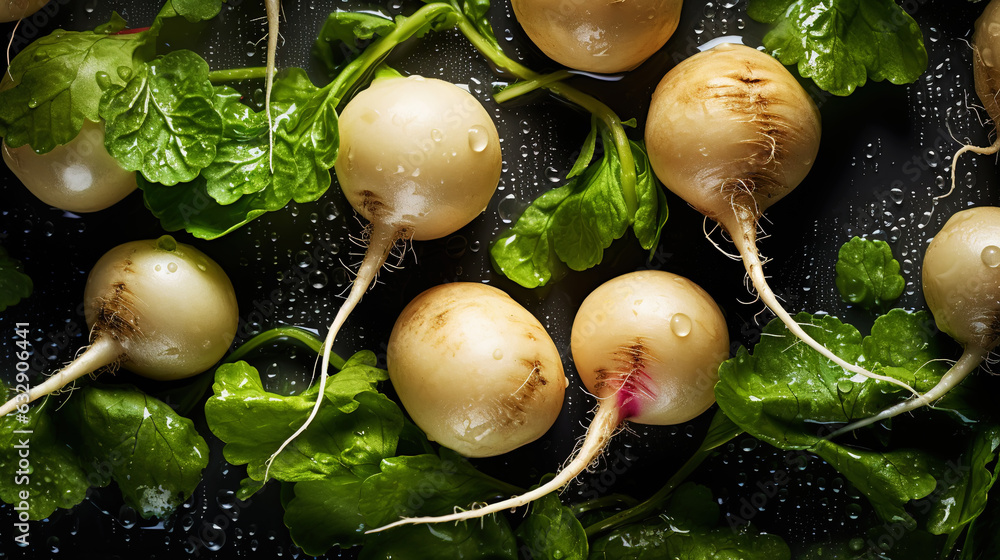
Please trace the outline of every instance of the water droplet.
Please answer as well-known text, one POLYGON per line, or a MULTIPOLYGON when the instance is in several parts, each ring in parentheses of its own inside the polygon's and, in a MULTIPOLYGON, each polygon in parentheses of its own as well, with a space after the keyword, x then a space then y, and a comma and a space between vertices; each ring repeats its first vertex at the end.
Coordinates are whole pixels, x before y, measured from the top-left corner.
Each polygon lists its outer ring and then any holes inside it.
POLYGON ((158 264, 154 266, 154 271, 159 272, 162 270, 162 265, 158 264))
POLYGON ((177 271, 178 270, 178 266, 175 262, 171 262, 167 264, 167 269, 169 273, 173 273, 177 271))
POLYGON ((308 278, 309 282, 312 287, 317 289, 321 289, 325 288, 328 282, 327 275, 323 271, 319 270, 315 270, 310 273, 308 278))
POLYGON ((849 379, 839 379, 837 386, 838 392, 843 393, 850 393, 853 389, 855 384, 849 379))
POLYGON ((676 336, 685 337, 690 334, 692 326, 692 321, 688 315, 681 313, 675 313, 670 320, 670 326, 671 330, 676 336))
POLYGON ((132 76, 133 72, 132 68, 123 65, 118 67, 117 72, 118 76, 124 81, 128 81, 132 76))
POLYGON ((470 148, 475 152, 483 152, 486 148, 489 142, 489 135, 485 128, 479 125, 474 125, 468 130, 470 148))
POLYGON ((493 358, 496 360, 500 360, 502 359, 504 355, 502 349, 498 348, 494 350, 493 354, 493 358))
POLYGON ((158 249, 166 251, 172 251, 176 250, 177 246, 177 242, 172 236, 168 235, 164 235, 159 238, 156 243, 158 249))
POLYGON ((984 248, 981 254, 982 263, 991 268, 995 268, 1000 265, 1000 247, 991 245, 984 248))

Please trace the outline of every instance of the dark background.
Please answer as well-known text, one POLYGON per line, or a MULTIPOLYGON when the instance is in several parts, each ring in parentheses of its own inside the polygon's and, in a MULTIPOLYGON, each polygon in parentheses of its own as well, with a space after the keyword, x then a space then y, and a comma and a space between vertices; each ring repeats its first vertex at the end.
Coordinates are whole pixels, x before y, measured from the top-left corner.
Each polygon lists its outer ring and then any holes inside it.
MULTIPOLYGON (((994 158, 968 155, 960 163, 960 189, 936 205, 932 197, 945 193, 951 153, 960 145, 951 136, 988 144, 984 118, 968 108, 979 103, 971 88, 971 28, 983 5, 943 0, 909 0, 903 4, 921 25, 930 57, 928 72, 913 85, 870 83, 848 98, 831 97, 804 82, 821 107, 824 128, 820 155, 810 175, 797 190, 768 211, 761 251, 771 260, 764 268, 789 311, 831 312, 865 330, 869 315, 851 309, 836 295, 833 268, 840 245, 855 235, 887 240, 902 265, 908 286, 898 306, 921 309, 920 262, 926 244, 951 213, 967 206, 998 203, 994 158)), ((685 275, 704 287, 726 311, 734 347, 753 344, 769 315, 745 288, 743 264, 728 258, 702 236, 702 218, 669 192, 670 217, 658 249, 649 261, 631 237, 612 245, 599 269, 573 274, 551 287, 528 292, 492 272, 487 246, 538 193, 560 183, 588 130, 589 117, 541 93, 501 108, 489 98, 494 82, 503 82, 457 33, 434 34, 398 49, 388 61, 396 68, 465 84, 495 117, 503 141, 504 169, 499 190, 484 215, 451 237, 415 244, 402 269, 382 275, 343 329, 335 349, 343 356, 368 348, 383 356, 389 329, 401 308, 424 288, 449 280, 487 281, 508 291, 542 320, 563 352, 570 382, 563 414, 546 437, 503 457, 475 462, 482 470, 525 487, 565 462, 595 405, 576 378, 568 352, 569 329, 576 306, 597 284, 624 272, 649 265, 685 275)), ((203 485, 175 517, 162 522, 142 520, 122 504, 116 487, 95 490, 81 505, 32 525, 31 550, 17 549, 12 542, 13 511, 9 505, 0 505, 0 551, 11 557, 248 557, 301 557, 282 524, 277 485, 272 484, 246 505, 233 499, 244 469, 228 466, 196 407, 192 415, 213 449, 203 485)), ((219 240, 204 243, 179 231, 177 239, 197 246, 220 263, 234 281, 246 325, 236 342, 279 324, 302 325, 324 333, 351 277, 344 267, 360 261, 359 249, 347 239, 362 227, 335 184, 317 203, 288 205, 219 240)), ((164 234, 136 192, 109 210, 87 215, 70 215, 40 203, 8 172, 0 180, 0 243, 22 263, 36 286, 32 297, 0 315, 0 370, 12 377, 14 322, 29 322, 35 350, 49 356, 47 374, 72 357, 85 340, 79 310, 86 273, 101 254, 119 243, 164 234)), ((795 471, 786 487, 752 519, 759 528, 779 534, 796 549, 861 533, 872 525, 871 507, 834 472, 816 459, 803 471, 795 471)), ((651 91, 664 72, 712 38, 735 34, 757 47, 764 29, 746 16, 746 0, 687 1, 679 30, 664 49, 641 67, 616 82, 577 77, 573 84, 600 97, 626 119, 634 117, 642 124, 651 91)), ((641 498, 651 494, 699 446, 709 414, 688 425, 668 427, 631 426, 613 441, 606 455, 611 462, 627 457, 623 476, 600 470, 583 476, 563 494, 570 500, 594 492, 625 492, 641 498)), ((784 454, 748 438, 738 438, 703 465, 692 478, 711 487, 725 512, 736 513, 757 484, 785 467, 784 454)), ((264 64, 264 8, 260 0, 238 0, 225 5, 220 16, 207 24, 193 45, 215 69, 264 64)), ((138 1, 56 0, 19 27, 13 49, 55 28, 92 29, 117 9, 134 28, 149 25, 159 6, 138 1)), ((317 84, 326 79, 309 51, 326 14, 336 8, 370 6, 394 14, 412 12, 414 6, 394 0, 373 6, 352 2, 286 0, 278 65, 307 67, 317 84)), ((253 358, 261 372, 282 372, 267 381, 275 391, 302 390, 313 365, 309 353, 284 348, 253 358)), ((492 14, 493 29, 507 53, 537 70, 556 68, 527 42, 505 2, 496 4, 492 14)), ((260 82, 235 85, 260 100, 260 82)), ((5 40, 14 27, 2 27, 5 40)))

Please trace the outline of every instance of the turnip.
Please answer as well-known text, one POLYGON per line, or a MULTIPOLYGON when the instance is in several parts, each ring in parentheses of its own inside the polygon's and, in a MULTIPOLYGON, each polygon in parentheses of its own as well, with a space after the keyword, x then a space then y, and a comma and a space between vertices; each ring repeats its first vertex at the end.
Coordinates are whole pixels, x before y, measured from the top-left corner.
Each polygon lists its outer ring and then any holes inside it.
POLYGON ((729 340, 726 322, 714 300, 699 286, 687 279, 669 272, 648 270, 619 276, 598 287, 582 303, 574 320, 571 336, 572 355, 577 369, 586 387, 599 401, 594 418, 582 443, 571 461, 550 481, 524 494, 480 508, 445 516, 404 519, 378 529, 382 530, 402 524, 466 520, 522 506, 566 485, 594 462, 618 428, 626 421, 644 424, 663 425, 683 423, 696 417, 714 404, 714 389, 720 364, 729 356, 729 340))
POLYGON ((769 55, 743 45, 725 43, 685 59, 664 76, 653 93, 645 131, 645 139, 652 168, 664 185, 708 218, 715 220, 732 237, 758 296, 796 337, 844 369, 856 374, 901 384, 896 380, 871 373, 863 367, 846 362, 810 337, 790 316, 767 283, 757 245, 757 226, 765 210, 793 190, 806 177, 817 155, 820 137, 820 114, 814 102, 783 65, 769 55))
POLYGON ((938 400, 976 369, 1000 341, 1000 207, 977 207, 961 211, 952 215, 928 246, 923 260, 922 281, 925 299, 939 329, 950 336, 964 347, 960 358, 942 377, 936 385, 925 393, 896 404, 871 417, 851 423, 833 433, 831 438, 867 425, 910 411, 938 400))
POLYGON ((104 144, 105 134, 103 124, 85 120, 80 132, 72 141, 39 155, 28 145, 10 149, 4 141, 2 145, 3 159, 11 170, 32 194, 44 203, 63 210, 82 213, 103 210, 118 202, 137 188, 135 172, 125 170, 107 151, 104 144))
POLYGON ((89 346, 72 362, 39 385, 27 389, 25 380, 18 376, 18 395, 0 407, 0 416, 5 415, 21 406, 59 390, 80 377, 104 368, 114 369, 120 366, 145 377, 160 380, 180 379, 200 373, 215 364, 227 351, 236 334, 238 316, 236 297, 229 279, 219 265, 194 247, 178 243, 169 235, 155 240, 132 241, 113 248, 101 257, 90 272, 84 292, 85 317, 91 333, 89 346))
POLYGON ((534 441, 548 431, 560 413, 568 380, 565 376, 558 349, 541 324, 531 313, 498 288, 478 283, 454 282, 427 289, 408 304, 395 322, 387 347, 387 363, 390 380, 408 414, 430 439, 469 457, 488 457, 502 454, 534 441))
MULTIPOLYGON (((395 245, 406 241, 436 239, 451 234, 467 224, 485 209, 498 185, 501 169, 501 156, 498 132, 488 113, 472 95, 451 83, 421 76, 399 77, 380 78, 352 99, 344 108, 339 118, 340 148, 334 170, 348 202, 370 223, 366 231, 367 249, 347 298, 336 314, 324 343, 318 394, 323 396, 328 370, 328 358, 336 335, 373 281, 395 245)), ((313 421, 322 401, 318 399, 307 421, 272 455, 272 460, 313 421)))
POLYGON ((10 22, 20 20, 33 14, 42 8, 49 0, 0 0, 0 22, 10 22))
MULTIPOLYGON (((975 24, 972 43, 973 51, 973 71, 976 92, 994 125, 993 131, 996 132, 996 123, 1000 121, 1000 107, 997 97, 1000 92, 1000 1, 994 0, 988 4, 975 24)), ((951 169, 951 192, 956 184, 956 168, 959 157, 967 151, 985 155, 996 154, 1000 149, 1000 136, 990 146, 982 147, 964 145, 954 154, 951 169)))
POLYGON ((661 48, 676 30, 680 19, 682 0, 638 0, 634 2, 612 2, 593 0, 512 0, 511 4, 516 18, 532 42, 544 53, 555 61, 570 68, 601 73, 623 72, 635 68, 661 48))

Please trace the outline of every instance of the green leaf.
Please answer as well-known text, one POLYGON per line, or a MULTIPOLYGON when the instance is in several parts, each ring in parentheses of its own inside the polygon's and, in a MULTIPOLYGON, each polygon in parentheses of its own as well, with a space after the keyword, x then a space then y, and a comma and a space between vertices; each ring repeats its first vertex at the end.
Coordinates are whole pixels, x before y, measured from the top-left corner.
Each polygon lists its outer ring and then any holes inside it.
POLYGON ((639 204, 634 218, 633 229, 640 244, 644 249, 653 252, 657 248, 662 230, 665 225, 669 215, 666 196, 663 189, 652 170, 644 144, 630 140, 630 144, 636 164, 636 192, 639 204))
POLYGON ((615 240, 623 236, 632 221, 620 181, 620 161, 615 151, 609 148, 613 145, 609 136, 604 135, 605 153, 600 163, 590 166, 573 184, 573 190, 554 211, 551 226, 552 243, 557 256, 571 269, 581 271, 600 264, 604 251, 615 240))
MULTIPOLYGON (((870 416, 909 395, 903 390, 887 382, 868 380, 858 383, 849 380, 846 372, 796 340, 779 320, 768 323, 752 355, 740 347, 736 356, 721 365, 715 394, 720 408, 739 426, 755 437, 782 449, 791 450, 812 450, 836 468, 868 497, 875 507, 885 518, 911 521, 902 508, 910 500, 923 497, 933 490, 935 483, 926 457, 916 450, 894 450, 882 453, 841 446, 824 438, 829 432, 824 423, 843 423, 870 416)), ((912 314, 897 309, 877 319, 870 336, 863 340, 855 328, 829 316, 818 317, 802 313, 794 318, 816 340, 844 359, 861 363, 921 389, 935 383, 945 370, 939 362, 926 363, 934 351, 925 321, 930 319, 926 312, 912 314)))
POLYGON ((472 22, 476 29, 486 42, 498 51, 502 51, 489 20, 490 0, 465 0, 460 3, 461 10, 467 19, 472 22))
POLYGON ((102 95, 102 83, 106 86, 125 84, 121 74, 129 75, 142 61, 152 57, 155 33, 113 34, 125 27, 124 20, 115 14, 111 22, 99 28, 98 32, 81 32, 57 30, 32 42, 13 59, 8 70, 14 86, 0 93, 0 135, 9 146, 18 147, 28 144, 38 153, 47 153, 58 145, 67 143, 78 135, 85 120, 99 122, 99 107, 102 95))
POLYGON ((87 386, 79 391, 63 405, 66 422, 76 434, 74 443, 84 461, 93 469, 90 474, 92 480, 104 477, 104 483, 113 479, 121 490, 126 503, 144 517, 165 518, 190 497, 201 481, 202 472, 208 463, 208 446, 189 419, 177 415, 169 406, 134 387, 103 387, 87 386))
POLYGON ((30 296, 33 290, 33 284, 31 278, 24 273, 21 263, 17 260, 9 256, 6 250, 0 245, 0 312, 4 311, 7 307, 15 305, 24 299, 30 296))
POLYGON ((542 194, 528 206, 511 229, 504 233, 491 245, 490 253, 493 266, 510 279, 527 288, 540 287, 565 274, 565 266, 578 271, 593 267, 601 262, 605 250, 632 226, 642 247, 652 250, 658 245, 660 233, 668 215, 665 195, 651 170, 644 147, 641 143, 629 141, 636 167, 638 208, 630 213, 621 181, 621 162, 610 135, 602 129, 603 156, 592 162, 598 129, 597 121, 593 119, 591 130, 574 165, 567 176, 568 183, 542 194))
MULTIPOLYGON (((386 372, 374 367, 373 354, 366 352, 357 354, 349 360, 342 370, 328 378, 324 403, 308 429, 294 440, 270 465, 269 477, 288 482, 319 480, 329 476, 363 478, 378 472, 380 460, 393 455, 403 423, 402 413, 394 403, 376 390, 376 384, 388 378, 386 372)), ((235 465, 246 464, 249 480, 239 494, 244 498, 263 485, 267 460, 296 429, 303 424, 313 408, 317 389, 315 385, 300 395, 284 396, 265 391, 258 371, 244 362, 222 365, 217 369, 213 395, 206 404, 206 418, 213 433, 225 442, 223 452, 226 460, 235 465)))
POLYGON ((905 286, 905 279, 899 274, 900 265, 893 257, 889 246, 885 241, 863 239, 855 237, 841 247, 836 265, 836 286, 845 301, 858 305, 867 310, 885 310, 900 297, 905 286))
POLYGON ((440 456, 431 454, 414 456, 388 457, 382 461, 380 473, 369 477, 363 483, 360 504, 360 508, 368 527, 379 527, 404 517, 419 515, 438 515, 451 513, 455 506, 467 507, 475 503, 518 492, 514 489, 477 471, 463 457, 442 447, 440 456))
POLYGON ((316 89, 302 70, 292 69, 276 81, 272 93, 272 113, 276 123, 274 151, 269 155, 266 117, 263 111, 255 112, 239 102, 239 94, 228 87, 215 88, 214 104, 222 119, 222 135, 214 160, 192 181, 169 187, 137 177, 146 205, 168 231, 185 230, 199 238, 212 239, 222 236, 269 212, 280 210, 293 200, 302 203, 317 200, 329 187, 332 181, 329 169, 333 167, 339 147, 336 107, 337 101, 329 89, 316 89))
POLYGON ((48 517, 58 508, 69 509, 83 501, 91 484, 83 460, 63 441, 50 410, 55 404, 46 399, 40 404, 33 406, 24 413, 10 414, 0 419, 0 500, 13 506, 15 511, 26 511, 30 520, 39 520, 48 517))
POLYGON ((490 249, 490 254, 494 267, 510 279, 527 288, 533 288, 545 285, 551 280, 559 278, 563 273, 565 266, 556 254, 551 235, 551 228, 555 212, 559 207, 573 192, 576 184, 567 184, 544 193, 533 201, 518 219, 514 226, 495 240, 490 249))
MULTIPOLYGON (((169 0, 169 3, 176 15, 182 16, 188 21, 193 23, 213 18, 220 12, 222 4, 222 0, 169 0)), ((161 11, 161 16, 166 15, 161 11)))
POLYGON ((955 543, 963 530, 977 519, 986 510, 988 495, 1000 473, 1000 464, 997 460, 997 453, 1000 446, 1000 426, 989 426, 979 430, 965 454, 956 462, 949 462, 941 478, 942 484, 935 493, 935 500, 927 522, 927 530, 933 534, 948 534, 948 549, 955 543))
POLYGON ((403 526, 390 531, 377 533, 369 537, 358 556, 359 560, 382 560, 386 559, 409 560, 438 560, 444 558, 479 560, 516 560, 518 556, 517 544, 508 522, 501 516, 490 516, 484 519, 464 522, 458 524, 414 525, 403 526))
POLYGON ((530 514, 517 528, 516 535, 521 544, 521 550, 529 553, 527 557, 540 560, 584 560, 588 557, 589 549, 587 535, 582 525, 569 508, 563 506, 556 494, 549 494, 532 503, 530 514))
POLYGON ((361 544, 364 540, 364 519, 359 508, 363 478, 348 474, 343 476, 332 476, 317 480, 294 483, 294 498, 285 505, 284 521, 294 542, 307 554, 317 557, 336 545, 344 549, 361 544))
POLYGON ((819 439, 812 450, 840 473, 868 498, 882 519, 892 522, 901 522, 908 525, 914 523, 903 507, 907 502, 925 497, 935 490, 937 483, 931 471, 930 458, 925 452, 910 449, 875 451, 838 445, 827 440, 819 439))
POLYGON ((764 47, 785 65, 797 65, 801 76, 813 79, 819 87, 836 95, 849 95, 857 87, 864 85, 869 78, 874 81, 888 80, 895 84, 913 83, 925 70, 929 62, 921 31, 911 16, 893 0, 749 0, 748 15, 758 21, 775 25, 763 39, 764 47))
POLYGON ((666 558, 682 558, 686 560, 712 560, 721 558, 747 560, 789 560, 792 554, 782 539, 774 535, 762 534, 752 527, 719 527, 719 509, 707 487, 686 483, 676 490, 660 516, 641 523, 628 525, 595 540, 592 544, 589 559, 594 560, 650 560, 666 558))
POLYGON ((105 121, 106 145, 110 154, 128 170, 141 172, 146 179, 169 186, 192 180, 215 159, 217 146, 222 136, 222 120, 215 107, 215 89, 209 80, 209 66, 202 57, 190 51, 183 50, 172 52, 135 70, 124 85, 108 85, 101 101, 100 114, 105 121))
POLYGON ((313 53, 323 64, 332 79, 341 70, 348 61, 359 53, 358 42, 370 40, 377 35, 384 36, 396 27, 396 22, 387 16, 368 12, 334 11, 328 15, 313 46, 313 53))

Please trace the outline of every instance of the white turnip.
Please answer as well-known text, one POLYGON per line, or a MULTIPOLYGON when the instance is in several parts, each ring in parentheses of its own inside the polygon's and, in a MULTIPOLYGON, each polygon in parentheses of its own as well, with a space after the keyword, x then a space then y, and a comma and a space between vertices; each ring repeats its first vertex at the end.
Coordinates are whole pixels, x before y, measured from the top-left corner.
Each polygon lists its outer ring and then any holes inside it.
POLYGON ((391 382, 408 414, 429 439, 469 457, 488 457, 502 454, 534 441, 548 431, 561 411, 565 389, 568 384, 557 348, 540 322, 527 310, 500 289, 479 283, 455 282, 433 287, 423 292, 408 304, 395 322, 387 347, 387 366, 391 382))
POLYGON ((793 76, 774 58, 748 46, 724 43, 684 60, 665 75, 653 93, 645 131, 645 139, 652 168, 664 185, 708 218, 715 220, 732 237, 758 296, 796 337, 841 367, 855 374, 900 383, 842 360, 807 334, 790 316, 767 283, 757 245, 758 223, 766 209, 797 187, 810 170, 818 153, 821 130, 819 109, 793 76))
MULTIPOLYGON (((975 90, 993 124, 992 132, 996 133, 996 123, 1000 122, 1000 105, 997 98, 1000 93, 1000 0, 992 0, 975 23, 972 42, 975 90)), ((1000 136, 990 146, 982 147, 971 145, 963 145, 953 156, 951 170, 951 192, 956 184, 958 158, 964 153, 971 152, 987 155, 996 154, 1000 149, 1000 136)))
POLYGON ((169 235, 156 240, 132 241, 113 248, 101 257, 91 270, 84 292, 85 315, 90 331, 90 344, 75 360, 40 384, 29 389, 24 373, 17 376, 18 395, 0 407, 0 417, 21 406, 59 390, 78 378, 101 369, 122 367, 148 378, 160 380, 182 379, 205 371, 221 359, 233 341, 237 327, 238 312, 236 298, 231 282, 219 265, 199 250, 177 242, 169 235))
POLYGON ((520 507, 568 484, 597 458, 620 425, 625 421, 657 425, 679 424, 693 419, 712 405, 719 366, 729 355, 729 340, 726 322, 714 300, 701 288, 686 278, 668 272, 651 270, 622 275, 598 287, 582 303, 573 323, 571 341, 573 358, 585 386, 599 401, 595 416, 582 443, 572 460, 550 481, 524 494, 480 508, 445 516, 404 519, 378 529, 382 530, 402 524, 459 521, 520 507))
POLYGON ((646 0, 612 2, 593 0, 512 0, 511 4, 516 18, 530 39, 544 53, 558 63, 574 69, 602 73, 622 72, 635 68, 661 48, 676 30, 680 19, 682 0, 646 0))
MULTIPOLYGON (((467 224, 485 209, 498 185, 501 169, 500 140, 495 126, 488 113, 472 95, 453 84, 438 79, 411 76, 381 78, 353 98, 344 108, 339 118, 340 148, 335 170, 342 190, 354 209, 370 222, 366 235, 368 246, 347 298, 338 311, 325 339, 318 394, 323 394, 328 373, 328 358, 337 333, 372 283, 394 247, 405 241, 435 239, 451 234, 467 224)), ((313 421, 322 401, 318 399, 307 421, 272 455, 272 460, 313 421)))
POLYGON ((2 145, 3 159, 11 170, 32 194, 46 204, 66 211, 82 213, 103 210, 120 201, 137 188, 135 172, 125 170, 107 151, 104 143, 105 135, 103 123, 84 121, 80 133, 71 141, 43 154, 38 154, 28 145, 10 149, 4 141, 2 145))
POLYGON ((936 385, 925 393, 896 404, 871 417, 851 423, 833 433, 831 437, 928 405, 939 399, 975 370, 1000 341, 1000 207, 977 207, 961 211, 952 215, 928 246, 923 260, 922 281, 925 299, 939 329, 964 346, 962 356, 942 377, 936 385))

